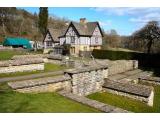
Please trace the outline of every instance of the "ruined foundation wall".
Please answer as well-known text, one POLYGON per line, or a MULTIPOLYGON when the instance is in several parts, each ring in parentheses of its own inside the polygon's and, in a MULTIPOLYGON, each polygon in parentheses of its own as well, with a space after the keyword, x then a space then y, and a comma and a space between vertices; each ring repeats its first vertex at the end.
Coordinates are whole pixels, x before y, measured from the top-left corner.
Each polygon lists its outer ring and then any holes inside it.
POLYGON ((109 68, 108 74, 110 75, 114 75, 115 74, 124 72, 130 70, 137 69, 138 67, 138 61, 134 60, 118 60, 114 61, 110 61, 109 64, 108 70, 109 68))

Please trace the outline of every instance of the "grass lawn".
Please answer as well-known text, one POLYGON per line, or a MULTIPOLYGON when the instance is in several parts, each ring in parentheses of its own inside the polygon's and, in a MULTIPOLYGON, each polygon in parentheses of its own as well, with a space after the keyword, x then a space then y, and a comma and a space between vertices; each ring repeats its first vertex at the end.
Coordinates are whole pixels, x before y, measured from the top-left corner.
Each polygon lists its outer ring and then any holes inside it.
POLYGON ((9 60, 15 55, 20 55, 33 54, 39 54, 43 52, 39 51, 35 51, 37 52, 33 51, 16 51, 18 50, 14 51, 9 50, 7 51, 0 51, 0 60, 9 60))
POLYGON ((99 112, 99 111, 95 109, 81 104, 74 101, 68 99, 56 93, 39 93, 35 94, 25 93, 26 94, 22 93, 15 92, 9 89, 6 83, 0 83, 0 90, 3 89, 7 89, 7 91, 3 92, 4 91, 0 92, 0 112, 2 113, 6 113, 15 112, 13 113, 22 112, 32 113, 43 112, 81 112, 99 112))
POLYGON ((11 59, 14 55, 19 55, 28 54, 26 52, 22 51, 0 51, 0 60, 7 60, 11 59))
POLYGON ((132 52, 139 52, 140 54, 140 51, 137 51, 124 48, 119 48, 107 47, 102 48, 106 50, 119 51, 132 52))
POLYGON ((94 93, 94 94, 88 96, 88 98, 90 98, 104 103, 119 107, 125 109, 129 111, 141 113, 154 112, 160 112, 160 86, 156 86, 153 88, 155 88, 154 105, 153 107, 150 107, 146 105, 146 104, 139 101, 134 100, 126 97, 124 97, 117 95, 112 94, 107 92, 98 93, 94 93))
POLYGON ((32 74, 41 73, 53 71, 57 71, 66 69, 66 67, 55 64, 47 63, 45 63, 45 70, 43 71, 38 71, 26 72, 22 72, 10 73, 6 73, 0 74, 0 78, 9 77, 20 76, 24 75, 28 75, 32 74))

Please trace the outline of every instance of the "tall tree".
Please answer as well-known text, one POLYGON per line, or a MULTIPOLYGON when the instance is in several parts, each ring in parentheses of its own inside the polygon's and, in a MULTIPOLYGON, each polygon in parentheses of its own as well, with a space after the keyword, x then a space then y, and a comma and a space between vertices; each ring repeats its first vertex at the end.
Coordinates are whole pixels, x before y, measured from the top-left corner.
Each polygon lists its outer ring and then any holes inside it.
POLYGON ((134 39, 139 39, 140 41, 140 39, 144 41, 146 44, 147 49, 147 53, 151 53, 151 49, 153 44, 155 40, 159 40, 160 38, 160 29, 159 25, 157 21, 151 21, 149 22, 142 28, 134 33, 132 36, 134 39))
POLYGON ((6 28, 5 30, 6 27, 9 28, 8 23, 9 23, 13 20, 15 13, 16 8, 12 7, 8 8, 10 7, 1 7, 0 10, 0 25, 1 25, 3 29, 3 33, 6 34, 6 28))
POLYGON ((39 29, 43 36, 45 35, 47 29, 48 21, 48 7, 40 7, 39 10, 40 10, 39 14, 39 18, 38 25, 39 29))

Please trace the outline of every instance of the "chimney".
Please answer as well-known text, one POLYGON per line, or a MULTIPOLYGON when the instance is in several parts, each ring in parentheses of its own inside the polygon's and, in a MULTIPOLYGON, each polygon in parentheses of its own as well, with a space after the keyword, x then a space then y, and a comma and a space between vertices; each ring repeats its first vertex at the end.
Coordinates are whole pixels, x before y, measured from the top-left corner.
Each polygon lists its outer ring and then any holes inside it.
POLYGON ((68 26, 69 24, 69 22, 65 22, 65 26, 68 26))
POLYGON ((84 24, 87 23, 87 22, 86 18, 80 18, 80 23, 84 24))

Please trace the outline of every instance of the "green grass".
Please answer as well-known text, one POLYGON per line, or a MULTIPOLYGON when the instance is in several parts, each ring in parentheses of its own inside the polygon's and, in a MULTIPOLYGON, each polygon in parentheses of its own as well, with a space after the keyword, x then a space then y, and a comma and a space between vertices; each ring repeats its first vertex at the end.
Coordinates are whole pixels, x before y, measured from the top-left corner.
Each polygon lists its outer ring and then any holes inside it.
POLYGON ((92 99, 108 104, 119 107, 125 109, 129 111, 141 113, 144 113, 157 112, 157 113, 160 112, 160 86, 155 86, 154 88, 155 90, 154 103, 153 107, 150 107, 146 104, 139 101, 134 100, 129 98, 117 95, 106 92, 99 93, 95 93, 91 95, 88 96, 88 98, 92 99))
POLYGON ((11 77, 20 76, 33 74, 42 73, 54 71, 57 71, 66 69, 66 67, 55 64, 47 63, 45 63, 45 67, 44 71, 38 71, 24 72, 8 73, 6 73, 0 74, 0 78, 9 77, 11 77))
POLYGON ((29 113, 46 112, 48 113, 55 112, 53 113, 62 112, 60 113, 65 112, 90 112, 88 113, 95 112, 101 112, 95 109, 81 104, 74 101, 68 99, 56 93, 37 93, 33 94, 29 93, 20 93, 10 90, 6 84, 7 83, 0 83, 0 89, 8 89, 4 91, 6 92, 1 91, 0 94, 0 112, 3 113, 12 113, 10 112, 17 113, 23 113, 21 112, 29 113))
POLYGON ((106 47, 102 49, 106 50, 119 51, 132 52, 139 52, 141 51, 137 51, 125 48, 121 48, 115 47, 116 48, 110 47, 106 47))
POLYGON ((27 52, 21 51, 0 51, 0 60, 7 60, 11 59, 14 55, 22 55, 27 54, 27 52))
POLYGON ((20 55, 33 54, 42 54, 42 51, 17 51, 19 50, 14 51, 10 50, 5 50, 7 51, 0 51, 0 61, 3 60, 9 60, 15 55, 20 55))

